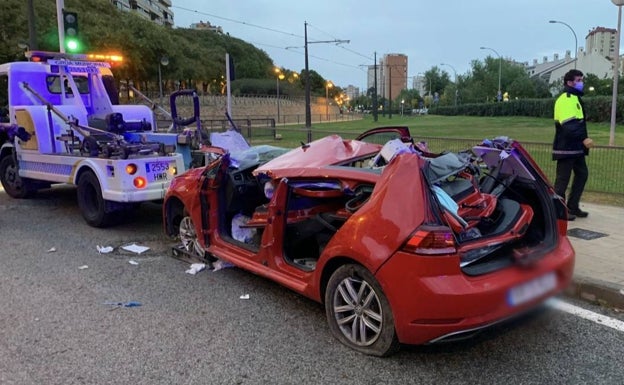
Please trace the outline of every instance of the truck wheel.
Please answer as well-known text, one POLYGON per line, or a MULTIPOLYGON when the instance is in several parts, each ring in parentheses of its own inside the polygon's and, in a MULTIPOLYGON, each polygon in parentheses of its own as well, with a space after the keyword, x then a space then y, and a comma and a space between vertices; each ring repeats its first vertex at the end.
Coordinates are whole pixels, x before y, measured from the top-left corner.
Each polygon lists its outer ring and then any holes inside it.
POLYGON ((347 264, 337 269, 332 275, 326 287, 325 300, 325 307, 330 330, 335 337, 346 346, 365 354, 376 356, 387 356, 397 351, 400 347, 394 327, 394 320, 389 303, 380 285, 371 273, 361 265, 353 264, 347 264))
POLYGON ((28 197, 32 191, 29 188, 28 181, 19 176, 18 167, 14 158, 12 155, 6 155, 0 162, 0 181, 4 189, 9 196, 19 199, 28 197))
POLYGON ((80 176, 77 186, 77 191, 78 205, 85 220, 90 226, 97 227, 106 227, 110 222, 111 217, 110 213, 106 210, 107 206, 106 202, 102 196, 101 188, 98 179, 94 173, 89 171, 80 176))

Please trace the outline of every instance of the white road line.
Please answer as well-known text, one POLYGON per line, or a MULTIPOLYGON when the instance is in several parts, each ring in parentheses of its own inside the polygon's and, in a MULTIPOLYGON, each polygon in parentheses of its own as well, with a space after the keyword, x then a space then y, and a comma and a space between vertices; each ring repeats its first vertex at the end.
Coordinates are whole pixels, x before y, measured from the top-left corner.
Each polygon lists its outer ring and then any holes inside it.
POLYGON ((617 330, 624 333, 624 322, 604 315, 593 312, 588 310, 557 299, 551 299, 547 301, 547 305, 553 308, 591 321, 617 330))

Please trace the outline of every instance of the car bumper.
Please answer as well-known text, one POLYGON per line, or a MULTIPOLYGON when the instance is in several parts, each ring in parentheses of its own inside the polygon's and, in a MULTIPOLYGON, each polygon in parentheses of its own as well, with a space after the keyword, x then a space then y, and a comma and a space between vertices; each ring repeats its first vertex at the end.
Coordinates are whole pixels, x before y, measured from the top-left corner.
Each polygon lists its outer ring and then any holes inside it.
POLYGON ((464 334, 505 320, 523 313, 565 289, 572 279, 574 263, 574 252, 567 238, 563 238, 557 248, 531 266, 513 266, 491 273, 473 277, 465 275, 459 267, 459 260, 458 256, 440 257, 423 257, 399 251, 377 272, 376 276, 389 300, 393 311, 396 332, 400 342, 408 344, 423 344, 443 339, 449 336, 464 334), (531 286, 535 282, 541 282, 548 277, 548 286, 539 288, 536 292, 523 296, 520 304, 512 295, 519 287, 531 286))

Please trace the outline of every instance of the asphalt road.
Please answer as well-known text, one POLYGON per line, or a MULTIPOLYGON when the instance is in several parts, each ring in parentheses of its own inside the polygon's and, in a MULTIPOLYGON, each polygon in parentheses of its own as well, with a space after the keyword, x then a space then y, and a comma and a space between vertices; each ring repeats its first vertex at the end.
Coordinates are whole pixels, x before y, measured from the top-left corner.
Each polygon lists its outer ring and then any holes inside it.
MULTIPOLYGON (((65 187, 48 190, 29 200, 13 200, 0 190, 0 384, 421 384, 624 384, 624 333, 547 307, 517 321, 499 326, 467 341, 433 346, 406 346, 396 355, 383 359, 364 356, 343 346, 330 335, 321 306, 271 282, 235 268, 186 275, 187 264, 170 257, 171 242, 162 235, 159 205, 144 204, 132 219, 111 229, 94 229, 86 225, 78 212, 74 189, 65 187), (137 256, 118 247, 133 242, 151 249, 137 256), (121 308, 103 304, 108 301, 118 302, 139 301, 140 307, 121 308), (97 254, 96 245, 116 247, 112 254, 97 254)), ((586 307, 624 321, 624 316, 582 303, 586 307)))

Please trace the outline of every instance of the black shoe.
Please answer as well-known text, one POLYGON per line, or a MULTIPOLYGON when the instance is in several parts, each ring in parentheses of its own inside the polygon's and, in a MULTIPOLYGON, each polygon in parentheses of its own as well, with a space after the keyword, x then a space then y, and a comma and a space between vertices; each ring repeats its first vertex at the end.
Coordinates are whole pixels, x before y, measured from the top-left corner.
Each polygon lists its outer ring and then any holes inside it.
POLYGON ((569 212, 568 211, 567 221, 574 221, 576 218, 576 216, 572 214, 569 212))
POLYGON ((576 217, 583 218, 588 217, 589 213, 580 209, 570 209, 568 214, 576 217))

